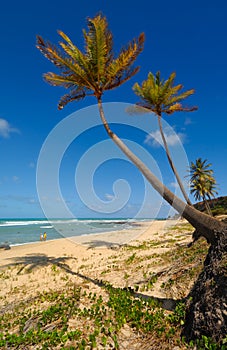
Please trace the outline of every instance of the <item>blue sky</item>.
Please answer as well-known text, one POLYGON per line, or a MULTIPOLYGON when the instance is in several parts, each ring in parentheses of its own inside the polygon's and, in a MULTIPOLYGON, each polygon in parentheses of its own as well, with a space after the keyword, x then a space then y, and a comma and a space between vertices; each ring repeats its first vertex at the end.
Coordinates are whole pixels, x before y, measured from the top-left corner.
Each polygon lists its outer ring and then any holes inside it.
MULTIPOLYGON (((82 28, 86 28, 86 17, 92 17, 100 11, 107 17, 110 28, 113 33, 116 53, 133 38, 144 32, 146 37, 144 50, 136 62, 142 67, 137 75, 118 89, 105 93, 104 102, 119 102, 122 109, 124 103, 132 104, 138 101, 131 88, 136 81, 140 83, 146 78, 149 71, 155 72, 159 70, 165 79, 174 70, 177 75, 176 83, 183 83, 185 89, 195 88, 196 93, 188 100, 188 104, 199 106, 198 112, 177 114, 164 118, 172 128, 165 127, 171 150, 176 159, 185 150, 189 162, 201 157, 211 162, 219 187, 219 195, 227 195, 226 173, 227 169, 226 154, 227 154, 226 121, 227 90, 226 86, 227 66, 227 5, 226 1, 164 1, 160 2, 142 0, 138 3, 133 1, 89 1, 79 3, 69 0, 65 4, 57 0, 48 2, 42 0, 38 2, 22 1, 4 2, 1 6, 0 20, 1 62, 0 145, 1 149, 0 158, 1 167, 0 178, 0 217, 43 217, 43 212, 39 202, 36 183, 36 170, 40 152, 46 139, 56 125, 73 113, 93 105, 96 101, 92 98, 66 106, 62 111, 57 111, 57 101, 65 93, 64 89, 51 87, 43 81, 42 74, 56 69, 39 53, 35 46, 35 39, 38 34, 54 43, 58 42, 59 38, 56 31, 61 28, 81 48, 83 48, 82 28)), ((83 185, 76 177, 76 169, 82 156, 91 148, 94 150, 101 145, 100 151, 105 157, 107 136, 98 123, 93 129, 87 130, 69 145, 62 158, 59 173, 59 179, 61 198, 72 215, 77 217, 136 216, 140 210, 147 187, 137 170, 117 153, 102 163, 95 171, 92 178, 92 184, 102 210, 97 212, 88 208, 89 203, 85 203, 91 193, 85 183, 84 194, 78 193, 77 184, 83 185), (119 182, 119 193, 125 195, 127 200, 120 211, 115 209, 108 214, 104 207, 106 202, 107 207, 114 197, 113 184, 119 179, 123 179, 129 183, 119 182), (129 184, 131 188, 129 199, 127 196, 129 184)), ((168 167, 164 152, 153 137, 158 137, 155 120, 135 119, 140 123, 149 123, 150 136, 141 131, 138 123, 136 130, 128 126, 128 118, 126 123, 115 128, 121 137, 129 139, 149 153, 154 162, 153 166, 168 186, 175 192, 175 181, 168 167)), ((154 207, 159 208, 157 216, 169 215, 169 207, 161 202, 161 198, 151 193, 151 200, 145 201, 144 216, 155 216, 154 207)), ((60 216, 59 207, 59 199, 54 192, 52 199, 46 186, 46 197, 41 199, 42 205, 53 208, 53 215, 60 216)), ((49 153, 47 172, 43 174, 43 183, 51 181, 53 156, 49 153)), ((185 163, 178 160, 181 176, 186 175, 185 163)), ((107 118, 111 119, 116 110, 109 108, 107 118)), ((108 142, 108 150, 113 150, 108 142)), ((78 128, 75 121, 75 133, 78 128)))

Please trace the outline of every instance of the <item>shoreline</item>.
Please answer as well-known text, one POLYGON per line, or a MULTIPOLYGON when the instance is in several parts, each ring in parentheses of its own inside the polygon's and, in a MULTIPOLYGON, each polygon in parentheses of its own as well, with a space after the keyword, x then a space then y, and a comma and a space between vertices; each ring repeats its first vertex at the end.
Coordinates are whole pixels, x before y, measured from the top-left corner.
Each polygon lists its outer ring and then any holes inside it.
MULTIPOLYGON (((83 244, 83 241, 84 243, 86 237, 91 238, 92 241, 95 237, 100 235, 101 236, 120 235, 120 233, 124 234, 125 232, 125 236, 130 235, 134 238, 134 232, 138 230, 139 229, 144 229, 144 227, 149 226, 156 222, 166 222, 173 221, 175 220, 161 218, 163 219, 141 219, 132 221, 130 227, 126 228, 123 228, 119 229, 119 228, 108 231, 107 227, 106 230, 107 231, 103 231, 91 233, 84 233, 67 237, 63 236, 60 232, 58 233, 62 236, 61 237, 48 239, 48 236, 47 236, 47 240, 48 242, 57 241, 64 239, 70 240, 71 241, 77 243, 83 244)), ((10 247, 11 250, 14 247, 35 245, 39 243, 45 243, 38 239, 37 240, 29 242, 11 244, 7 242, 1 243, 10 247)), ((111 218, 110 223, 115 221, 116 220, 112 219, 111 218)), ((138 233, 139 236, 142 233, 138 233)), ((127 220, 131 220, 133 219, 129 219, 127 220)), ((48 235, 48 231, 47 230, 47 234, 48 235)), ((125 239, 128 240, 128 238, 125 239)), ((120 219, 115 219, 118 220, 120 219)))
POLYGON ((1 218, 0 221, 0 246, 6 245, 11 247, 26 244, 36 243, 40 241, 40 236, 46 231, 49 240, 59 239, 68 237, 85 235, 106 233, 108 231, 115 231, 131 229, 145 222, 153 221, 155 219, 123 219, 112 219, 86 219, 80 220, 56 219, 54 223, 52 221, 47 225, 48 220, 45 225, 40 225, 37 220, 32 219, 31 221, 20 222, 19 226, 15 225, 16 219, 11 222, 3 223, 1 226, 1 218))
POLYGON ((105 256, 113 253, 113 250, 118 249, 129 244, 138 244, 138 242, 143 242, 147 240, 155 240, 163 237, 168 230, 169 227, 175 225, 176 220, 153 220, 136 226, 126 230, 113 231, 76 236, 35 242, 12 246, 9 250, 0 249, 0 270, 11 264, 9 261, 11 260, 13 264, 18 264, 21 258, 23 258, 21 262, 29 260, 29 264, 33 259, 42 258, 49 259, 49 257, 56 259, 65 256, 75 257, 80 260, 89 257, 92 251, 94 252, 98 251, 105 256))

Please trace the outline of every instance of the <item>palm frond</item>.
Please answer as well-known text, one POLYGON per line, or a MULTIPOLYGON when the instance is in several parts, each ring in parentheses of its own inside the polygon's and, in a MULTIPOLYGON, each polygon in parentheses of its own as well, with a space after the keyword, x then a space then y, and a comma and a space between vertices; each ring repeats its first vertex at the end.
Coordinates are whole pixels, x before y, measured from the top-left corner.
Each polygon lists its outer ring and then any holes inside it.
POLYGON ((138 95, 145 104, 151 110, 155 112, 159 115, 164 112, 164 113, 171 114, 175 112, 184 111, 188 112, 197 110, 197 107, 185 107, 180 103, 185 99, 194 93, 194 89, 188 90, 184 92, 179 93, 183 88, 183 84, 174 85, 174 82, 176 75, 174 71, 165 82, 161 77, 159 70, 154 76, 150 71, 147 78, 140 86, 138 83, 134 84, 133 89, 137 96, 138 95))
POLYGON ((198 110, 198 107, 197 106, 189 107, 183 107, 180 103, 176 103, 176 104, 170 106, 169 108, 165 109, 165 113, 169 115, 169 114, 173 114, 175 112, 192 112, 198 110))
POLYGON ((107 72, 106 73, 110 81, 113 79, 118 78, 116 79, 120 80, 122 79, 122 83, 129 79, 138 72, 139 68, 139 67, 134 68, 136 69, 131 69, 132 66, 138 56, 142 51, 144 46, 144 43, 145 37, 143 32, 138 38, 139 39, 134 39, 127 47, 122 49, 118 57, 117 58, 112 60, 112 61, 107 68, 107 72))
POLYGON ((58 33, 65 41, 65 43, 63 42, 58 43, 60 44, 60 45, 67 54, 72 58, 73 62, 74 62, 79 65, 81 69, 85 70, 87 72, 89 68, 89 66, 87 58, 78 48, 77 46, 73 44, 69 37, 63 32, 62 31, 58 31, 58 33))
MULTIPOLYGON (((77 85, 82 85, 86 87, 87 88, 93 89, 93 85, 92 84, 87 78, 86 71, 80 67, 80 65, 72 60, 72 59, 66 56, 51 44, 49 42, 45 42, 39 35, 38 37, 38 43, 37 47, 44 55, 46 57, 56 66, 61 69, 62 77, 63 79, 73 75, 74 77, 74 84, 77 85)), ((51 83, 51 73, 47 73, 45 76, 46 81, 51 83)), ((52 76, 56 75, 52 72, 52 76)))
POLYGON ((80 100, 84 98, 87 94, 86 95, 86 90, 81 88, 76 88, 78 89, 71 90, 69 93, 62 96, 58 104, 58 109, 62 109, 66 106, 65 105, 71 102, 80 100))
POLYGON ((53 64, 59 68, 64 71, 68 65, 67 58, 64 58, 61 53, 55 46, 48 42, 45 42, 43 38, 41 36, 37 36, 37 44, 36 46, 45 57, 50 60, 53 64))
POLYGON ((136 104, 137 105, 130 106, 126 108, 126 112, 130 115, 142 115, 144 114, 151 113, 151 110, 147 108, 142 105, 136 104))
POLYGON ((106 69, 109 63, 113 58, 113 45, 112 34, 109 30, 107 20, 104 16, 98 15, 92 19, 88 18, 88 32, 84 31, 84 35, 86 46, 86 52, 88 57, 91 64, 93 73, 98 83, 103 83, 105 76, 106 69))
POLYGON ((194 94, 195 92, 195 90, 193 89, 186 91, 178 95, 174 96, 177 93, 173 92, 170 96, 169 95, 166 102, 166 106, 170 106, 175 103, 180 102, 190 96, 194 94))
POLYGON ((110 90, 115 88, 121 85, 127 81, 139 71, 139 67, 135 67, 137 68, 125 70, 122 75, 117 75, 113 80, 109 82, 109 80, 104 86, 104 90, 110 90))
POLYGON ((73 76, 66 76, 58 75, 54 73, 50 72, 43 74, 44 80, 46 80, 50 85, 55 86, 61 86, 66 88, 70 88, 74 86, 75 86, 75 77, 73 76))

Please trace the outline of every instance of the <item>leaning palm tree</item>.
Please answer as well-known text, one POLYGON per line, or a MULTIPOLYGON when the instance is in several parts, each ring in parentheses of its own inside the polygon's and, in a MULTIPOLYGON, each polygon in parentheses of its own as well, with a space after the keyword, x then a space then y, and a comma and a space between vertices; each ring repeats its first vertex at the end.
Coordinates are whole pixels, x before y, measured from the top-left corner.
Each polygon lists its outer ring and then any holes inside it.
POLYGON ((217 194, 216 187, 216 181, 214 177, 213 176, 213 171, 214 170, 210 169, 211 164, 206 164, 207 160, 202 160, 201 158, 197 158, 199 159, 196 159, 195 163, 191 162, 190 167, 189 173, 190 179, 190 191, 194 196, 196 200, 203 200, 205 206, 208 213, 208 214, 212 216, 212 211, 211 211, 209 203, 207 199, 209 199, 209 200, 217 194))
MULTIPOLYGON (((67 35, 60 31, 58 32, 63 40, 60 44, 62 50, 58 49, 50 43, 44 41, 39 35, 37 39, 37 48, 60 70, 60 74, 52 73, 48 73, 44 75, 45 80, 52 85, 57 86, 62 86, 69 89, 69 93, 63 96, 59 103, 59 109, 63 108, 67 103, 78 100, 90 95, 95 96, 97 100, 100 117, 109 136, 142 173, 154 188, 171 205, 186 219, 195 227, 196 231, 206 238, 211 244, 209 262, 208 266, 204 268, 205 280, 209 279, 214 272, 219 273, 217 261, 222 259, 222 254, 225 250, 227 245, 227 236, 224 225, 214 218, 200 212, 180 199, 172 193, 122 141, 111 129, 105 117, 102 102, 102 98, 104 91, 113 89, 119 86, 136 74, 139 68, 133 66, 136 59, 143 49, 144 39, 144 33, 135 39, 125 48, 120 51, 118 57, 114 58, 113 47, 112 34, 109 30, 106 18, 101 15, 98 15, 93 18, 88 18, 88 30, 83 32, 85 43, 85 52, 83 52, 71 41, 67 35), (209 263, 212 260, 214 264, 209 263), (212 265, 212 271, 209 270, 212 265)), ((206 319, 203 328, 200 321, 205 319, 194 316, 195 304, 196 298, 201 298, 196 305, 196 310, 202 315, 204 311, 204 305, 217 305, 220 312, 216 312, 217 319, 216 323, 220 321, 219 329, 216 333, 211 335, 215 339, 220 339, 220 330, 227 330, 227 325, 223 320, 226 310, 223 306, 223 301, 227 306, 226 295, 223 300, 216 300, 215 293, 207 293, 207 290, 196 291, 189 312, 189 328, 185 327, 187 340, 192 338, 206 328, 208 334, 212 333, 212 329, 207 322, 214 314, 212 311, 206 319)), ((197 285, 200 290, 203 286, 203 281, 199 279, 197 285)))
POLYGON ((182 101, 194 93, 193 89, 182 92, 182 84, 174 85, 176 74, 173 72, 166 81, 162 80, 159 71, 154 75, 150 72, 148 75, 148 79, 142 82, 141 87, 137 82, 133 87, 134 93, 141 98, 141 102, 137 102, 136 106, 142 107, 141 111, 151 111, 157 115, 160 133, 169 164, 175 176, 182 193, 186 201, 189 205, 193 205, 192 204, 185 190, 179 175, 172 159, 163 129, 162 122, 162 116, 164 112, 169 115, 175 112, 183 112, 195 111, 198 107, 188 107, 182 106, 181 101, 182 101))

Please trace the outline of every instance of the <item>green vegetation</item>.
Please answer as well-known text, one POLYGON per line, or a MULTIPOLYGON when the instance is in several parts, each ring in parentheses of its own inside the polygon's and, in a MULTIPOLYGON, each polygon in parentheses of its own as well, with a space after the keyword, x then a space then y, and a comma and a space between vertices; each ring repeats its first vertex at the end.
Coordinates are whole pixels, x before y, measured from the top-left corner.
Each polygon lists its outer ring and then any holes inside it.
MULTIPOLYGON (((76 284, 70 281, 69 275, 54 264, 50 268, 52 275, 65 283, 60 289, 56 282, 56 289, 40 293, 26 300, 26 293, 23 302, 14 302, 10 304, 5 299, 5 306, 1 309, 0 324, 0 349, 22 349, 26 348, 43 349, 62 349, 69 350, 78 349, 82 350, 93 349, 118 349, 125 340, 123 335, 126 331, 129 350, 136 343, 140 349, 150 349, 150 345, 167 350, 176 346, 182 349, 195 349, 195 343, 186 344, 181 337, 181 332, 184 325, 185 311, 184 291, 188 289, 188 284, 197 277, 202 268, 202 262, 207 252, 208 246, 205 240, 201 240, 190 249, 185 249, 185 245, 179 246, 170 238, 165 241, 172 244, 168 250, 160 253, 152 253, 163 245, 163 241, 149 241, 123 247, 118 253, 109 257, 109 264, 104 274, 100 270, 100 276, 105 276, 105 281, 95 280, 89 284, 76 284), (164 305, 162 299, 154 298, 149 293, 158 283, 169 299, 176 304, 171 310, 164 305), (117 271, 121 275, 124 286, 120 288, 112 285, 108 282, 108 274, 117 271), (130 286, 129 280, 134 273, 138 275, 140 271, 142 278, 141 282, 130 286), (162 268, 156 273, 152 270, 158 261, 162 268), (181 301, 176 302, 176 289, 180 291, 177 295, 183 297, 181 301), (94 292, 94 282, 97 286, 94 292)), ((225 338, 220 345, 212 343, 210 339, 203 337, 196 342, 197 349, 225 349, 225 338)), ((168 232, 170 237, 173 231, 184 233, 190 231, 191 227, 187 224, 175 225, 168 232)), ((0 276, 3 281, 6 275, 3 271, 0 276)), ((7 280, 10 276, 7 269, 7 280)))
POLYGON ((101 295, 98 296, 94 293, 88 293, 80 288, 69 288, 65 291, 56 291, 40 294, 37 298, 38 302, 34 308, 32 304, 24 303, 18 305, 17 310, 5 313, 0 319, 0 348, 6 348, 15 349, 21 346, 38 346, 37 349, 52 349, 59 346, 63 349, 99 349, 99 346, 107 347, 113 344, 116 349, 119 347, 118 340, 118 333, 125 324, 129 326, 133 332, 137 331, 147 334, 155 332, 158 338, 168 340, 175 337, 176 333, 179 333, 184 317, 184 305, 179 303, 173 313, 169 314, 165 314, 164 309, 160 308, 157 302, 152 299, 145 300, 141 298, 135 298, 130 291, 126 289, 114 288, 110 285, 106 284, 103 288, 108 294, 108 299, 105 303, 101 295), (71 329, 69 324, 72 319, 79 319, 78 325, 76 329, 71 329), (83 309, 79 305, 81 298, 86 305, 83 309))
POLYGON ((207 160, 203 160, 200 158, 198 158, 195 163, 191 162, 190 167, 189 174, 190 172, 190 192, 195 195, 194 196, 196 200, 200 200, 202 199, 206 208, 207 213, 212 216, 212 214, 210 206, 207 200, 212 198, 210 197, 214 197, 216 193, 217 195, 216 186, 216 181, 214 177, 213 176, 213 171, 214 170, 210 169, 211 164, 206 164, 207 160))
MULTIPOLYGON (((207 201, 211 209, 213 215, 227 215, 227 196, 223 196, 208 200, 207 201)), ((202 211, 206 210, 204 202, 200 202, 195 204, 194 203, 194 207, 199 210, 202 211)))
MULTIPOLYGON (((184 323, 185 311, 185 303, 179 302, 173 312, 168 312, 160 307, 159 303, 152 298, 146 299, 135 296, 132 289, 115 288, 108 284, 104 284, 103 289, 108 296, 106 301, 95 293, 88 293, 80 287, 70 287, 63 291, 46 292, 37 296, 35 307, 32 303, 21 303, 13 310, 4 313, 0 318, 0 349, 19 349, 23 347, 41 349, 52 349, 59 348, 67 350, 80 349, 100 349, 119 348, 119 335, 122 328, 127 324, 132 334, 139 332, 147 342, 150 336, 154 337, 153 343, 163 342, 167 346, 162 348, 169 349, 170 344, 179 345, 186 349, 185 341, 180 339, 181 328, 184 323), (81 300, 84 306, 80 306, 81 300), (71 326, 76 323, 76 327, 71 326)), ((224 343, 219 347, 208 339, 204 337, 196 343, 199 345, 198 349, 225 349, 224 343)), ((193 342, 186 348, 193 349, 193 342)))

